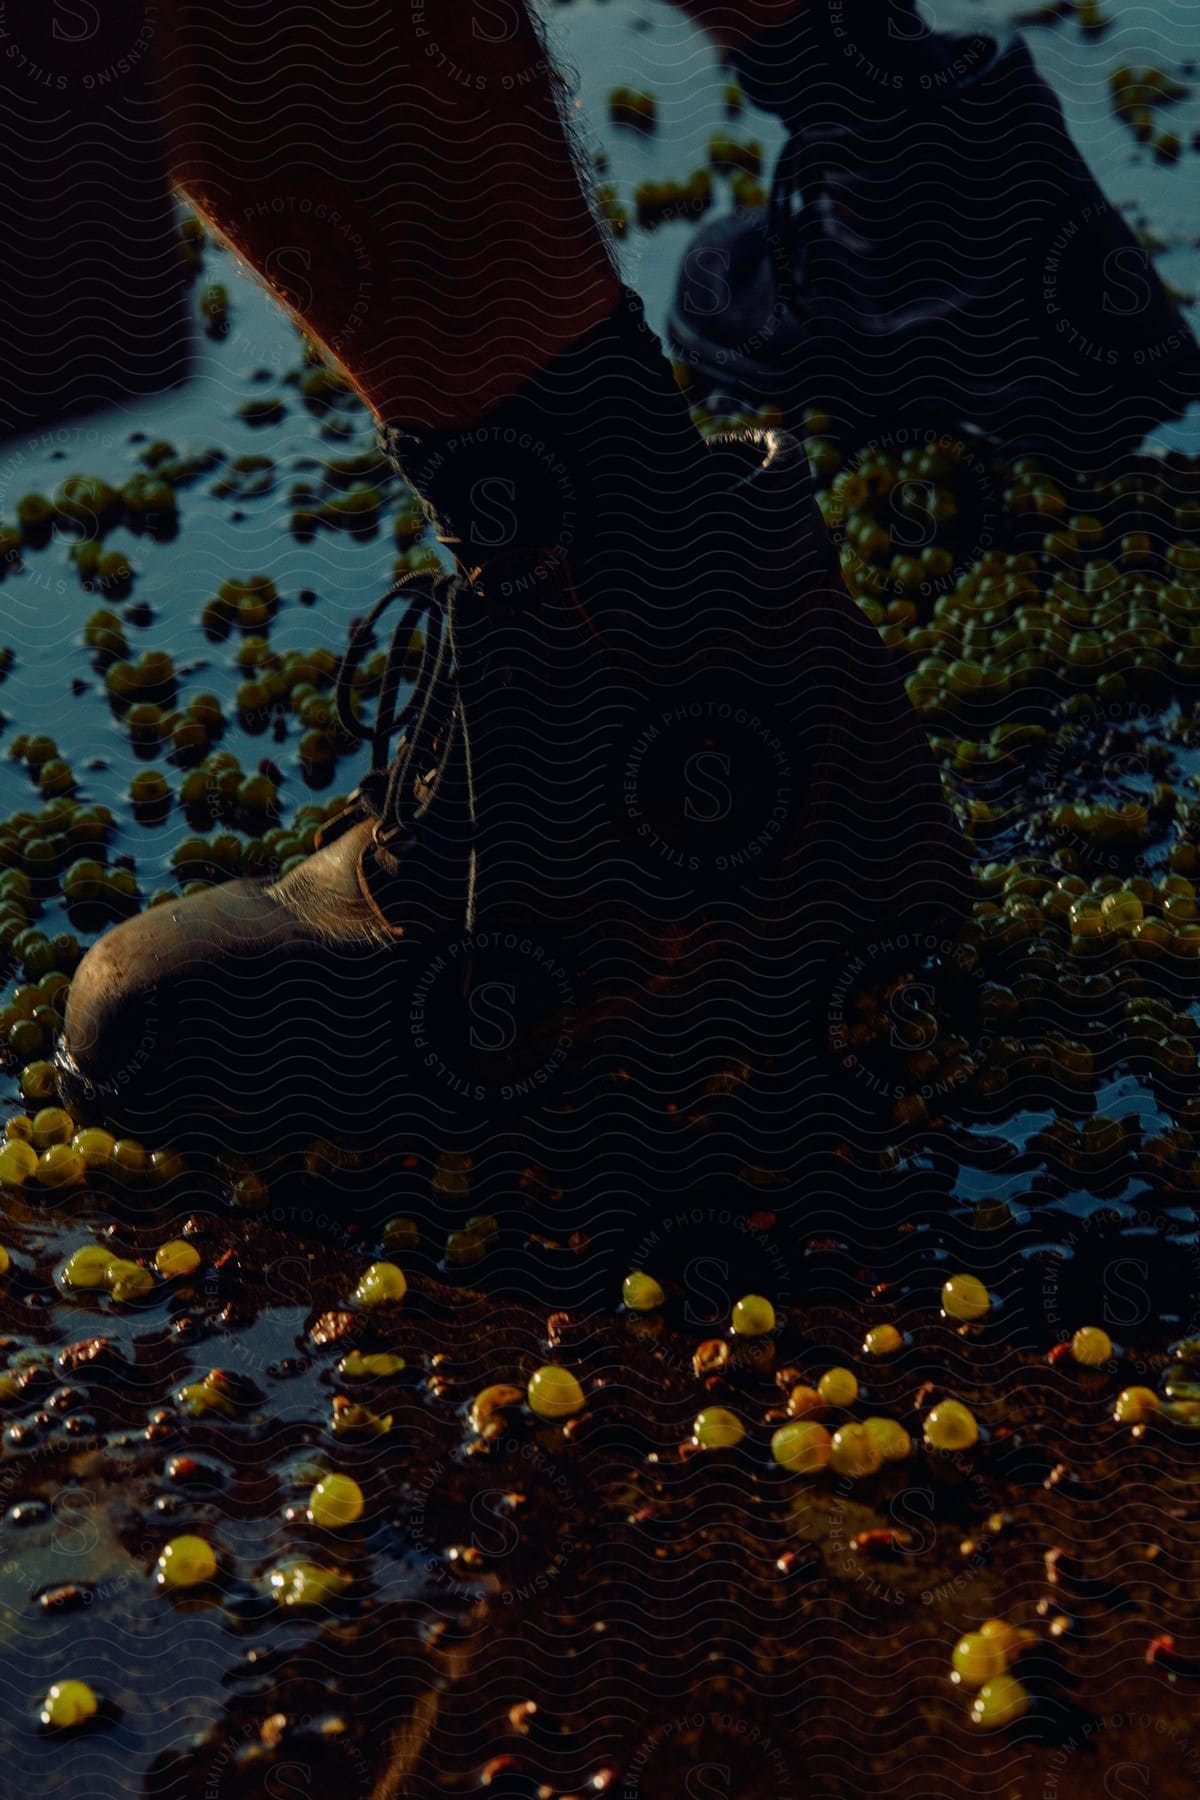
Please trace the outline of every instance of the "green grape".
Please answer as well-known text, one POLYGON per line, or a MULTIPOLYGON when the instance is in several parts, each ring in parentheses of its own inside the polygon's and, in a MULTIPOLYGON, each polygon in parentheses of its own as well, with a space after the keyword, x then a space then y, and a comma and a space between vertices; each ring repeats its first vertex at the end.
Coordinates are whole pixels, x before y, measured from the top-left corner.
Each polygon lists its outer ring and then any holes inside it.
POLYGON ((484 1240, 474 1232, 463 1230, 450 1233, 447 1239, 445 1249, 445 1262, 450 1267, 468 1266, 480 1261, 485 1254, 486 1248, 484 1240))
POLYGON ((385 1352, 365 1354, 357 1351, 350 1351, 338 1363, 338 1372, 346 1379, 389 1378, 401 1372, 406 1366, 405 1359, 399 1355, 385 1352))
POLYGON ((840 1366, 829 1369, 819 1380, 817 1392, 826 1405, 842 1408, 851 1406, 858 1396, 859 1385, 855 1376, 850 1370, 840 1366))
POLYGON ((298 748, 299 755, 302 762, 313 767, 322 767, 332 763, 336 756, 336 744, 331 732, 316 730, 308 730, 302 735, 298 748))
POLYGON ((149 689, 167 686, 174 682, 174 665, 169 653, 158 651, 146 651, 137 666, 140 685, 144 688, 149 689))
MULTIPOLYGON (((301 723, 306 727, 313 730, 324 730, 332 727, 337 716, 331 699, 314 693, 302 702, 299 708, 301 723)), ((300 690, 293 690, 293 696, 300 690)))
POLYGON ((1002 1674, 989 1681, 981 1688, 972 1705, 971 1716, 974 1723, 985 1729, 1003 1728, 1021 1718, 1029 1708, 1030 1698, 1026 1689, 1012 1675, 1002 1674))
POLYGON ((47 1047, 46 1035, 42 1024, 32 1019, 17 1019, 9 1028, 7 1034, 7 1044, 20 1061, 27 1062, 36 1059, 47 1047))
POLYGON ((36 770, 46 763, 58 757, 58 747, 54 739, 43 735, 28 738, 25 750, 25 759, 29 766, 36 770))
MULTIPOLYGON (((49 948, 54 959, 52 966, 42 976, 39 982, 39 987, 47 1005, 53 1008, 60 1014, 65 1008, 66 997, 70 987, 70 977, 58 966, 59 956, 64 948, 64 940, 57 937, 49 948)), ((78 953, 78 946, 74 939, 70 940, 78 953)))
POLYGON ((903 1336, 895 1326, 890 1324, 884 1324, 870 1329, 865 1335, 863 1345, 863 1354, 879 1358, 893 1355, 903 1347, 903 1336))
POLYGON ((72 770, 64 760, 56 758, 44 763, 39 774, 39 786, 43 794, 48 796, 65 794, 74 788, 75 782, 72 770))
POLYGON ((827 1467, 830 1459, 831 1436, 825 1427, 813 1421, 798 1421, 781 1426, 772 1436, 771 1447, 773 1458, 790 1472, 798 1474, 813 1474, 827 1467))
POLYGON ((186 1277, 194 1273, 201 1263, 201 1257, 194 1245, 183 1239, 177 1239, 162 1245, 155 1254, 154 1262, 158 1273, 166 1279, 186 1277))
POLYGON ((171 753, 177 760, 190 760, 202 755, 208 744, 208 734, 202 722, 192 717, 185 717, 175 724, 171 732, 171 753))
POLYGON ((113 1259, 110 1248, 96 1244, 87 1244, 76 1249, 67 1260, 61 1271, 61 1279, 65 1286, 76 1289, 104 1289, 107 1285, 107 1270, 113 1259))
POLYGON ((876 1437, 860 1424, 847 1424, 839 1429, 832 1438, 829 1458, 830 1466, 837 1474, 857 1479, 876 1474, 884 1462, 883 1451, 876 1437))
POLYGON ((170 798, 170 788, 166 778, 157 770, 141 770, 133 778, 130 785, 130 799, 135 807, 159 807, 170 798))
POLYGON ((567 1418, 579 1412, 586 1405, 583 1390, 572 1372, 557 1365, 546 1365, 536 1371, 529 1381, 526 1395, 530 1409, 537 1416, 547 1420, 555 1420, 567 1418))
POLYGON ((178 871, 202 871, 211 860, 209 844, 205 838, 196 836, 183 839, 171 853, 171 866, 178 871))
POLYGON ((38 1159, 36 1178, 42 1185, 57 1188, 73 1185, 81 1181, 85 1172, 84 1160, 70 1144, 60 1143, 50 1146, 38 1159))
POLYGON ((22 1098, 28 1103, 39 1107, 54 1103, 57 1099, 57 1078, 54 1063, 42 1060, 28 1064, 22 1072, 20 1087, 22 1098))
POLYGON ((33 1142, 40 1151, 52 1146, 69 1143, 75 1135, 75 1122, 62 1107, 50 1107, 39 1110, 33 1119, 33 1142))
POLYGON ((244 715, 251 715, 264 711, 267 705, 267 695, 263 684, 257 681, 246 681, 239 685, 236 692, 236 705, 239 712, 244 715))
POLYGON ((93 1690, 88 1684, 77 1680, 67 1680, 51 1685, 42 1706, 40 1717, 43 1725, 56 1729, 69 1729, 79 1725, 96 1715, 99 1703, 93 1690))
POLYGON ((770 1300, 758 1295, 746 1295, 734 1305, 732 1320, 732 1330, 735 1335, 753 1337, 768 1335, 775 1329, 776 1321, 775 1309, 770 1300))
POLYGON ((403 1299, 407 1291, 407 1280, 400 1268, 391 1262, 376 1262, 370 1266, 360 1280, 352 1298, 359 1304, 368 1307, 397 1302, 403 1299))
POLYGON ((924 1434, 927 1445, 935 1449, 948 1452, 966 1450, 978 1441, 978 1426, 969 1409, 956 1400, 945 1400, 936 1405, 927 1416, 924 1423, 924 1434))
POLYGON ((949 1317, 966 1322, 973 1322, 985 1316, 991 1307, 991 1300, 985 1285, 975 1275, 961 1274, 949 1278, 942 1287, 942 1308, 949 1317))
POLYGON ((210 1544, 199 1536, 185 1534, 169 1542, 159 1556, 156 1567, 156 1578, 159 1585, 169 1589, 184 1589, 210 1582, 217 1573, 217 1558, 210 1544))
POLYGON ((362 1517, 365 1504, 363 1492, 357 1482, 345 1475, 332 1474, 325 1477, 313 1487, 309 1500, 309 1510, 313 1523, 320 1527, 331 1530, 339 1530, 354 1524, 362 1517))
POLYGON ((641 1271, 634 1271, 625 1277, 622 1287, 622 1302, 627 1309, 634 1312, 649 1312, 661 1307, 665 1301, 665 1294, 660 1284, 651 1276, 641 1271))
POLYGON ((277 792, 273 782, 267 777, 262 775, 249 778, 242 783, 238 792, 238 801, 243 810, 249 814, 266 815, 276 806, 277 792))
POLYGON ((711 1407, 703 1410, 696 1416, 693 1425, 693 1436, 696 1443, 709 1450, 737 1447, 746 1436, 746 1428, 740 1419, 729 1409, 721 1407, 711 1407))
POLYGON ((1008 1660, 1004 1644, 994 1636, 986 1636, 980 1632, 970 1632, 963 1636, 956 1645, 952 1655, 952 1682, 976 1690, 1006 1671, 1008 1660))
POLYGON ((269 1194, 267 1183, 255 1172, 248 1172, 239 1176, 233 1183, 230 1189, 230 1203, 236 1210, 252 1212, 261 1210, 268 1204, 269 1194))
POLYGON ((178 1153, 169 1149, 157 1149, 150 1154, 150 1176, 157 1184, 163 1186, 180 1179, 186 1174, 186 1163, 178 1153))
POLYGON ((63 877, 63 890, 69 904, 81 906, 96 902, 104 896, 106 882, 106 873, 102 863, 92 858, 84 858, 72 863, 67 869, 63 877))
POLYGON ((192 697, 187 704, 187 712, 210 732, 219 731, 223 723, 223 714, 220 700, 217 695, 207 692, 202 692, 192 697))
POLYGON ((1136 894, 1126 889, 1120 889, 1106 895, 1101 904, 1101 915, 1111 930, 1124 933, 1132 932, 1134 928, 1142 922, 1144 914, 1143 904, 1136 894))
POLYGON ((89 1170, 104 1170, 110 1167, 115 1140, 111 1133, 99 1127, 85 1127, 75 1133, 71 1141, 72 1146, 83 1159, 85 1168, 89 1170))
POLYGON ((210 638, 219 639, 228 637, 231 626, 228 608, 215 598, 208 601, 202 609, 200 620, 202 628, 210 638))
POLYGON ((234 1417, 235 1409, 231 1400, 217 1388, 206 1381, 183 1385, 176 1393, 176 1403, 184 1413, 193 1418, 200 1418, 211 1412, 227 1417, 234 1417))
POLYGON ((1108 931, 1108 924, 1102 914, 1100 902, 1090 897, 1084 897, 1074 902, 1070 908, 1069 917, 1070 930, 1073 936, 1084 938, 1102 937, 1108 931))
POLYGON ((393 1251, 413 1250, 419 1247, 420 1239, 420 1231, 416 1221, 406 1217, 396 1217, 386 1222, 382 1234, 382 1243, 384 1248, 393 1251))
POLYGON ((1143 1386, 1133 1386, 1123 1390, 1118 1397, 1114 1409, 1113 1418, 1117 1423, 1133 1424, 1146 1422, 1161 1410, 1159 1398, 1153 1390, 1143 1386))
POLYGON ((0 1147, 0 1184, 19 1188, 37 1171, 38 1157, 32 1146, 18 1140, 11 1140, 0 1147))
POLYGON ((238 623, 242 630, 249 631, 260 631, 269 623, 271 616, 271 609, 263 599, 246 595, 238 602, 238 623))
POLYGON ((158 746, 166 728, 161 707, 148 703, 140 703, 129 709, 124 721, 134 744, 150 747, 158 746))
POLYGON ((204 809, 212 810, 212 784, 210 775, 203 768, 190 770, 184 777, 179 790, 180 804, 188 814, 204 809))
POLYGON ((1114 1349, 1111 1338, 1101 1327, 1081 1327, 1074 1334, 1071 1341, 1072 1353, 1076 1362, 1085 1367, 1100 1367, 1113 1359, 1114 1349))
POLYGON ((1005 1619, 991 1618, 982 1623, 979 1629, 981 1635, 985 1640, 998 1643, 1002 1648, 1007 1661, 1010 1662, 1025 1648, 1036 1641, 1031 1633, 1020 1630, 1005 1619))
POLYGON ((30 981, 38 981, 55 967, 55 947, 40 932, 21 933, 12 946, 21 957, 23 972, 30 981))
POLYGON ((906 1459, 912 1453, 912 1442, 908 1433, 897 1421, 881 1416, 870 1416, 863 1421, 863 1429, 876 1442, 885 1461, 898 1461, 906 1459))
POLYGON ((122 1258, 113 1258, 105 1271, 105 1284, 114 1302, 127 1303, 143 1298, 155 1288, 154 1278, 149 1269, 138 1263, 122 1258))
POLYGON ((134 1179, 145 1175, 149 1165, 149 1158, 146 1149, 137 1140, 123 1138, 115 1141, 111 1153, 111 1161, 114 1172, 126 1179, 134 1179))
POLYGON ((323 1607, 342 1594, 351 1583, 351 1576, 339 1570, 324 1568, 310 1562, 298 1560, 281 1565, 270 1572, 269 1583, 273 1595, 280 1607, 289 1608, 323 1607))
POLYGON ((59 1015, 53 1007, 44 1004, 36 1007, 29 1023, 35 1026, 41 1033, 44 1046, 52 1043, 57 1035, 61 1021, 59 1015))

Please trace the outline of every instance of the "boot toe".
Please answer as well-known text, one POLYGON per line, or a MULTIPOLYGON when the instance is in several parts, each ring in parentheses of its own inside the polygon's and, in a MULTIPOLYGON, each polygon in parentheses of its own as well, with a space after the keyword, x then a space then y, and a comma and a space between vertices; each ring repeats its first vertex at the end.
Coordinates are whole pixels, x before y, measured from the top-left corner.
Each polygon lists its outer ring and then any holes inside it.
POLYGON ((269 899, 261 882, 234 882, 171 905, 154 908, 116 927, 90 949, 73 977, 57 1057, 60 1088, 73 1113, 144 1138, 179 1138, 181 1122, 208 1138, 225 1139, 225 1124, 245 1098, 241 1050, 261 1049, 263 1025, 276 1014, 270 1004, 271 973, 287 966, 287 948, 297 935, 289 915, 269 899))
POLYGON ((114 1110, 143 1074, 159 1045, 154 1025, 155 991, 149 964, 144 964, 137 946, 139 919, 121 926, 94 945, 81 962, 73 980, 56 1056, 62 1098, 77 1117, 123 1124, 114 1110))

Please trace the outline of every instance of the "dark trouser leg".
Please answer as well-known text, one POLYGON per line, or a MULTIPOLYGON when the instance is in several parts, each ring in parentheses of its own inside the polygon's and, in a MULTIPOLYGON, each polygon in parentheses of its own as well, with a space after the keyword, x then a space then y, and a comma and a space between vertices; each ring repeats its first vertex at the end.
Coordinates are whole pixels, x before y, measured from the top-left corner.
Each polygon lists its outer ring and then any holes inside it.
POLYGON ((619 290, 611 260, 576 174, 556 80, 524 0, 457 0, 454 5, 335 0, 316 11, 303 4, 247 5, 241 0, 176 0, 166 18, 160 65, 172 174, 186 192, 342 367, 369 404, 386 420, 437 427, 468 423, 613 309, 619 290))

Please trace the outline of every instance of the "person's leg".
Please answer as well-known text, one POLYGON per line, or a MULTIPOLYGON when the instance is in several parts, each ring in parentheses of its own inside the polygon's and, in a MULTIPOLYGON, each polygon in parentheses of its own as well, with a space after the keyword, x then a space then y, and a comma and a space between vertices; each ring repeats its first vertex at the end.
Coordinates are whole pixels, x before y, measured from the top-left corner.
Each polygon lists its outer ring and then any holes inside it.
POLYGON ((563 91, 525 0, 461 0, 453 6, 336 3, 331 10, 227 0, 181 0, 160 43, 161 99, 173 176, 190 198, 336 360, 391 434, 391 445, 447 535, 471 536, 476 554, 521 548, 532 531, 541 547, 569 548, 574 582, 619 603, 644 579, 649 558, 666 567, 686 553, 705 451, 657 341, 633 315, 586 192, 563 116, 563 91), (457 428, 487 422, 469 444, 457 428))
POLYGON ((560 91, 537 30, 519 0, 459 0, 453 5, 394 0, 313 8, 264 0, 181 0, 167 12, 159 53, 172 174, 183 190, 334 356, 381 419, 436 428, 472 421, 561 349, 613 312, 620 290, 612 261, 581 186, 560 114, 560 91))
MULTIPOLYGON (((683 260, 669 329, 675 348, 701 381, 740 400, 772 401, 789 415, 815 403, 860 438, 905 422, 988 431, 1013 451, 1051 455, 1069 468, 1110 463, 1200 397, 1200 353, 1187 323, 1117 208, 1109 205, 1069 135, 1060 105, 1020 37, 979 31, 955 35, 933 30, 914 0, 812 0, 727 48, 749 99, 782 117, 791 134, 777 169, 769 206, 716 219, 693 238, 683 260)), ((690 15, 708 21, 704 0, 678 0, 690 15)))
MULTIPOLYGON (((337 9, 337 64, 330 68, 328 35, 291 24, 281 45, 279 8, 187 0, 166 45, 173 169, 192 197, 337 354, 384 422, 405 473, 427 500, 446 536, 468 545, 467 567, 496 553, 555 546, 556 531, 569 539, 571 573, 610 644, 666 670, 712 669, 789 703, 812 674, 797 675, 804 593, 829 582, 823 528, 797 476, 794 510, 766 525, 767 542, 731 544, 712 508, 714 462, 695 433, 659 345, 623 304, 606 244, 596 227, 560 115, 560 87, 524 0, 473 0, 449 9, 389 4, 365 17, 352 5, 337 9), (369 310, 353 330, 357 248, 374 283, 369 310), (489 509, 500 477, 512 523, 500 541, 489 509), (707 545, 712 579, 704 608, 693 603, 707 545), (538 444, 566 466, 565 499, 538 444), (467 446, 458 424, 481 425, 467 446), (282 102, 275 71, 287 70, 282 102)), ((809 12, 802 0, 759 0, 717 7, 694 3, 707 23, 733 37, 809 12)), ((876 740, 888 742, 898 715, 876 740)))
MULTIPOLYGON (((802 1130, 794 1072, 808 1067, 801 996, 859 926, 924 905, 957 856, 934 772, 894 667, 835 577, 801 449, 773 442, 713 451, 697 436, 660 347, 618 285, 576 176, 537 39, 522 12, 498 62, 483 1, 456 13, 459 29, 424 57, 411 7, 357 23, 371 40, 327 72, 328 38, 290 42, 290 19, 312 20, 309 8, 230 8, 226 34, 202 52, 208 5, 189 11, 165 67, 184 95, 173 122, 174 166, 205 210, 339 358, 390 430, 388 442, 470 577, 435 593, 451 651, 402 760, 378 767, 337 837, 279 883, 235 883, 128 922, 88 954, 71 987, 62 1064, 72 1095, 145 1131, 145 1119, 268 1137, 367 1122, 416 1142, 445 1119, 421 1069, 479 1065, 477 998, 511 992, 525 1057, 537 1008, 562 1004, 546 968, 573 971, 580 1017, 620 1014, 616 1050, 631 1086, 605 1092, 610 1143, 638 1152, 678 1114, 674 1095, 724 1058, 774 1066, 776 1131, 802 1130), (149 1018, 173 1048, 113 1093, 149 1018), (517 951, 491 981, 480 958, 498 921, 517 951), (356 313, 355 248, 375 265, 373 305, 356 313), (411 1021, 440 1034, 427 1052, 411 1021)), ((605 1062, 573 1042, 568 1035, 569 1126, 584 1162, 598 1131, 588 1096, 605 1062)), ((541 1107, 538 1073, 510 1102, 517 1116, 541 1107)))

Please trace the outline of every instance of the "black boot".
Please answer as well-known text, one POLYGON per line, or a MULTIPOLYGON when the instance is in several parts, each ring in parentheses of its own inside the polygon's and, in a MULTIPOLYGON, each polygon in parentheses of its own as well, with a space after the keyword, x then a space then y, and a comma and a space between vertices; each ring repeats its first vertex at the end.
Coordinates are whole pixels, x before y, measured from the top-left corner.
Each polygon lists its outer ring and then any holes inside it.
POLYGON ((1014 452, 1039 452, 1071 467, 1104 466, 1200 397, 1200 353, 1189 329, 1127 225, 1105 199, 1067 132, 1059 104, 1020 39, 923 37, 862 51, 830 26, 855 12, 812 6, 741 59, 749 92, 784 115, 792 132, 776 173, 769 207, 717 221, 699 236, 683 261, 669 331, 683 361, 720 392, 795 408, 817 404, 854 432, 910 421, 973 427, 998 437, 1014 452))
MULTIPOLYGON (((799 446, 779 435, 706 446, 695 436, 655 340, 628 308, 466 433, 384 435, 456 549, 461 573, 402 587, 376 609, 410 595, 429 624, 425 666, 411 701, 392 716, 416 613, 400 618, 377 709, 372 771, 315 855, 277 882, 234 882, 122 924, 89 952, 72 982, 59 1065, 68 1104, 142 1136, 269 1149, 316 1136, 442 1150, 455 1132, 531 1131, 570 1163, 604 1140, 645 1168, 669 1157, 680 1101, 732 1060, 770 1071, 764 1088, 784 1137, 805 1129, 796 1083, 813 1064, 804 998, 855 932, 952 907, 963 898, 962 854, 927 750, 888 654, 837 581, 799 446)), ((345 702, 374 617, 355 636, 341 682, 345 702)))

